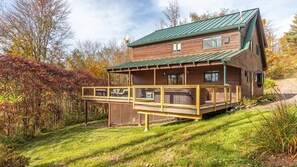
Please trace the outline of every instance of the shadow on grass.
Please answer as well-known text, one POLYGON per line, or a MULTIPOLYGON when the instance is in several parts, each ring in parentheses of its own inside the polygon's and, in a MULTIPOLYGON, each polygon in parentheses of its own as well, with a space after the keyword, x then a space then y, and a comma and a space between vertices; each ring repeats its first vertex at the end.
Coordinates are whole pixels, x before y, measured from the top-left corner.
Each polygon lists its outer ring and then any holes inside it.
MULTIPOLYGON (((97 130, 99 128, 89 127, 85 127, 84 124, 80 124, 78 125, 74 125, 57 131, 53 131, 42 135, 37 136, 28 144, 23 145, 18 148, 18 150, 29 150, 37 146, 44 145, 50 145, 55 144, 57 145, 63 143, 65 144, 65 142, 73 137, 78 136, 82 134, 86 134, 91 133, 91 131, 97 130)), ((93 126, 96 123, 92 123, 93 126)), ((47 148, 42 148, 44 149, 39 149, 42 150, 47 148)), ((98 122, 101 123, 102 121, 98 122)))
MULTIPOLYGON (((121 144, 117 146, 111 147, 103 148, 97 151, 95 151, 91 153, 88 155, 83 156, 72 159, 65 162, 67 164, 75 163, 77 161, 84 159, 90 158, 103 153, 107 153, 119 150, 123 148, 127 148, 131 147, 132 148, 135 146, 143 143, 150 140, 151 139, 158 138, 166 135, 166 132, 160 132, 158 133, 150 136, 142 137, 139 139, 133 140, 129 142, 121 144)), ((175 129, 170 131, 171 132, 173 132, 183 128, 188 125, 185 125, 177 127, 175 129)))
MULTIPOLYGON (((126 143, 120 145, 112 148, 107 148, 96 151, 88 155, 73 159, 65 163, 68 164, 74 163, 79 160, 91 158, 97 156, 102 153, 111 153, 118 150, 124 148, 129 151, 125 152, 124 156, 118 160, 107 160, 97 164, 100 166, 107 166, 126 163, 134 159, 139 157, 144 156, 155 153, 163 149, 167 149, 179 145, 181 145, 196 138, 200 136, 211 134, 216 132, 223 128, 230 128, 239 126, 245 124, 249 122, 248 120, 238 123, 236 123, 245 119, 242 115, 239 119, 229 120, 221 124, 215 126, 208 129, 203 130, 199 129, 206 126, 197 126, 197 130, 188 132, 190 137, 180 140, 173 140, 175 139, 167 140, 177 135, 182 135, 176 132, 184 128, 186 126, 182 126, 170 131, 161 133, 143 138, 126 143), (151 139, 157 139, 150 143, 146 143, 142 146, 140 151, 138 147, 133 147, 141 144, 146 141, 151 139)), ((221 152, 225 152, 226 151, 230 152, 230 153, 235 151, 231 150, 227 150, 220 145, 217 145, 217 150, 221 152)), ((261 113, 256 113, 248 115, 251 117, 257 116, 261 113)), ((195 162, 195 166, 203 165, 198 162, 195 162)), ((209 126, 213 126, 210 123, 209 126)), ((190 125, 195 125, 194 123, 190 125)), ((216 165, 215 163, 212 165, 216 165)), ((206 144, 208 143, 203 143, 206 144)))

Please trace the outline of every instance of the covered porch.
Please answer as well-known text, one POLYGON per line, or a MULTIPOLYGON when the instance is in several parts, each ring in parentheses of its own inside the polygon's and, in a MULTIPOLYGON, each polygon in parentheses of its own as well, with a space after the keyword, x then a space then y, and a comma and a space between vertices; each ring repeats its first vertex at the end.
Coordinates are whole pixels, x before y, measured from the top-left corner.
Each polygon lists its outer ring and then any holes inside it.
POLYGON ((108 87, 82 87, 82 99, 87 101, 92 100, 110 104, 131 104, 131 110, 140 114, 145 114, 146 131, 148 129, 149 115, 156 115, 195 119, 201 119, 203 114, 229 108, 240 102, 241 98, 241 69, 228 65, 227 62, 231 56, 237 55, 240 51, 224 51, 218 52, 192 55, 188 56, 173 57, 151 60, 145 60, 112 67, 108 69, 108 87), (127 85, 123 86, 112 86, 111 77, 114 73, 127 75, 127 85))

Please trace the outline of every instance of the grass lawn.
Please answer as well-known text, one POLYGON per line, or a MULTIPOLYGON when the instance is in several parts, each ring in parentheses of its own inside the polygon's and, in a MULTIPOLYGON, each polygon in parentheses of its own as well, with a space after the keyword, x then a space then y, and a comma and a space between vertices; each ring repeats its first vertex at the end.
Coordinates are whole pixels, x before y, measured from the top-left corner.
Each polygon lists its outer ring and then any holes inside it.
POLYGON ((239 111, 231 115, 225 114, 206 120, 187 122, 176 124, 171 124, 153 125, 149 132, 143 133, 144 127, 115 127, 111 128, 103 127, 96 127, 95 123, 87 128, 82 125, 70 126, 59 131, 45 134, 18 149, 23 154, 31 158, 31 166, 105 166, 209 166, 252 166, 256 163, 250 158, 253 148, 248 141, 250 137, 255 130, 249 119, 256 123, 261 119, 261 115, 259 111, 244 110, 246 111, 239 111))

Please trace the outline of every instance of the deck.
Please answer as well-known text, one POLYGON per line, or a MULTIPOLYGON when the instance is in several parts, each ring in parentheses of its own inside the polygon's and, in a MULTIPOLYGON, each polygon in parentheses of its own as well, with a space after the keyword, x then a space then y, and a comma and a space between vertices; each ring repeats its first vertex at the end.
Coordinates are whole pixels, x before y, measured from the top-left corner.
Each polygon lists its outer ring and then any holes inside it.
POLYGON ((220 110, 229 108, 237 104, 241 99, 241 86, 236 86, 233 90, 231 85, 134 85, 136 86, 116 87, 113 86, 109 87, 82 87, 82 99, 96 101, 104 103, 129 103, 133 104, 133 109, 141 114, 169 116, 193 119, 200 119, 203 114, 220 110))

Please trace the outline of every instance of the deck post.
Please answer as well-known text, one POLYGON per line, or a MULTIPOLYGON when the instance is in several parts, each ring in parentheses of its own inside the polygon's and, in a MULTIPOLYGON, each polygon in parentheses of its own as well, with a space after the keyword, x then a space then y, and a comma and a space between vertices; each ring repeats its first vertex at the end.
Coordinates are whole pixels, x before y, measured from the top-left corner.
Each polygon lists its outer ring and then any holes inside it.
POLYGON ((239 96, 238 98, 239 95, 238 86, 236 86, 236 101, 238 104, 239 100, 239 96))
POLYGON ((227 111, 228 100, 227 96, 228 97, 227 91, 227 87, 224 87, 224 95, 225 107, 227 111))
POLYGON ((242 97, 241 92, 241 86, 239 86, 239 102, 241 102, 241 97, 242 99, 241 95, 242 97))
POLYGON ((133 97, 132 95, 133 101, 132 99, 133 105, 133 109, 135 109, 136 93, 136 89, 133 85, 132 89, 133 97))
POLYGON ((232 107, 232 86, 230 84, 229 89, 230 104, 230 107, 232 107))
POLYGON ((145 116, 145 128, 144 132, 147 132, 149 129, 149 114, 146 113, 145 116))
POLYGON ((108 127, 111 127, 111 105, 109 101, 108 106, 108 127))
POLYGON ((85 124, 86 128, 88 124, 88 104, 86 100, 85 101, 85 124))
POLYGON ((197 112, 196 110, 197 115, 201 116, 199 115, 201 115, 200 110, 200 85, 197 85, 196 90, 196 104, 197 112))
POLYGON ((156 85, 156 69, 154 69, 154 85, 156 85))
POLYGON ((160 89, 160 100, 161 108, 161 112, 165 111, 164 110, 164 99, 165 95, 164 90, 164 86, 161 86, 160 89))
POLYGON ((214 97, 213 101, 214 107, 214 111, 216 111, 216 88, 214 86, 213 91, 213 99, 214 97))
POLYGON ((187 85, 187 67, 184 67, 184 84, 187 85))

